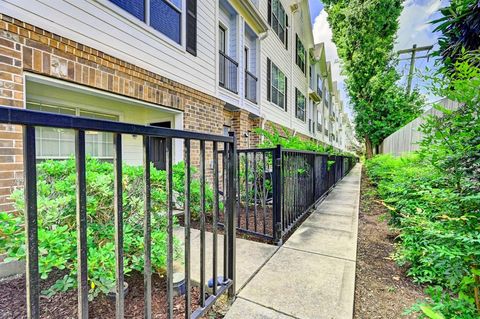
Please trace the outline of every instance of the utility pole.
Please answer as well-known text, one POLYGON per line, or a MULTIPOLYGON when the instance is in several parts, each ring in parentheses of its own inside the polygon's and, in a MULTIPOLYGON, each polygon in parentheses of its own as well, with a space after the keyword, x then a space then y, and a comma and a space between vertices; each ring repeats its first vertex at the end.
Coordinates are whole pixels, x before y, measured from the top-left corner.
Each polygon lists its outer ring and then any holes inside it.
POLYGON ((398 56, 399 55, 404 54, 411 54, 410 61, 410 65, 408 77, 407 88, 407 94, 410 94, 415 64, 415 59, 427 58, 429 57, 428 53, 424 56, 417 57, 416 54, 418 52, 431 50, 433 47, 432 45, 428 46, 418 47, 415 43, 411 49, 406 49, 397 51, 398 56))

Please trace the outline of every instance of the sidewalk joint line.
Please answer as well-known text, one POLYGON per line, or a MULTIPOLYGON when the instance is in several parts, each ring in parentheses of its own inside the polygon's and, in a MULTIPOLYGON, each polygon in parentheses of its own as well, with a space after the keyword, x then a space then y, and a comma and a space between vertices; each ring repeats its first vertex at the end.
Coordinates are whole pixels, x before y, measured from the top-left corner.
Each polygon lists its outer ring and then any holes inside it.
POLYGON ((285 249, 289 249, 301 252, 317 255, 331 258, 343 260, 343 261, 356 262, 356 260, 349 259, 347 258, 332 256, 316 252, 304 250, 292 247, 284 247, 285 249))
POLYGON ((289 317, 291 318, 298 319, 302 319, 299 317, 297 317, 281 311, 268 306, 266 306, 257 302, 244 297, 237 296, 237 298, 239 298, 257 305, 262 307, 273 311, 289 317))

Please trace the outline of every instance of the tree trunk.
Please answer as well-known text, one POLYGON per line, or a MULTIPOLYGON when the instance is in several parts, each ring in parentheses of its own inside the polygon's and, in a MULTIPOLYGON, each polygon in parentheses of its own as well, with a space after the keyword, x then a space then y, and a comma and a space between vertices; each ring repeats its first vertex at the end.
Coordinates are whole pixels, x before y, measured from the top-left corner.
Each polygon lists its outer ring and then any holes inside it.
POLYGON ((369 159, 373 157, 373 146, 371 141, 368 136, 365 136, 366 155, 366 158, 369 159))

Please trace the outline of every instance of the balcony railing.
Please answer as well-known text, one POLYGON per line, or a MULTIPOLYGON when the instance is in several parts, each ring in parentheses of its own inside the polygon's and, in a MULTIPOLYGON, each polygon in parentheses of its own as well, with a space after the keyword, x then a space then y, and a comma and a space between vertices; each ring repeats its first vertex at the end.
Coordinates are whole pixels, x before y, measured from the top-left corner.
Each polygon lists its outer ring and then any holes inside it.
POLYGON ((224 88, 236 94, 238 93, 238 63, 233 59, 220 50, 219 52, 219 85, 224 88))
POLYGON ((321 123, 317 123, 317 131, 322 132, 322 124, 321 123))
POLYGON ((257 103, 257 86, 258 78, 250 72, 247 70, 245 70, 245 98, 250 101, 254 103, 257 103))

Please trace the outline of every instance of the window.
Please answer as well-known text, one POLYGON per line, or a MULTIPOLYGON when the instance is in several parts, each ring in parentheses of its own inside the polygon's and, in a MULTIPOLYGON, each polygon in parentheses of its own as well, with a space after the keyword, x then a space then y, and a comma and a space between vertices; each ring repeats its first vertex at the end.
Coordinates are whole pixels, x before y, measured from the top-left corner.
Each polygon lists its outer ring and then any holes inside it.
POLYGON ((306 58, 305 49, 297 34, 296 37, 296 64, 299 66, 303 73, 307 72, 306 71, 306 58))
POLYGON ((226 53, 226 29, 222 26, 220 24, 219 29, 219 49, 222 53, 226 53))
POLYGON ((267 96, 267 99, 282 108, 286 110, 287 108, 286 102, 287 98, 287 79, 282 71, 274 64, 268 59, 267 62, 267 88, 269 88, 267 96))
POLYGON ((323 87, 323 81, 320 75, 318 73, 317 75, 317 90, 318 94, 322 97, 323 87))
POLYGON ((296 90, 296 101, 295 114, 296 118, 301 119, 299 120, 305 121, 306 115, 305 105, 306 101, 305 97, 297 88, 296 90))
MULTIPOLYGON (((175 42, 181 45, 182 35, 182 17, 183 11, 182 4, 182 0, 109 0, 114 4, 128 12, 154 29, 160 32, 175 42)), ((196 54, 196 0, 187 0, 186 4, 188 9, 187 20, 187 50, 194 55, 196 54)))
MULTIPOLYGON (((73 130, 44 127, 36 127, 36 142, 37 146, 36 151, 37 158, 42 159, 62 159, 67 158, 73 155, 75 151, 75 135, 73 130)), ((113 138, 112 133, 92 131, 87 131, 85 135, 86 143, 86 153, 94 157, 108 159, 113 158, 113 138)), ((37 103, 27 102, 27 108, 29 109, 52 113, 68 115, 76 115, 91 118, 114 121, 118 121, 118 116, 105 114, 72 108, 48 105, 37 103)))
POLYGON ((285 45, 288 50, 288 17, 285 12, 285 10, 281 4, 280 0, 268 0, 268 17, 269 23, 274 31, 285 45))

